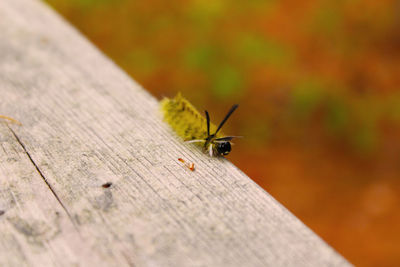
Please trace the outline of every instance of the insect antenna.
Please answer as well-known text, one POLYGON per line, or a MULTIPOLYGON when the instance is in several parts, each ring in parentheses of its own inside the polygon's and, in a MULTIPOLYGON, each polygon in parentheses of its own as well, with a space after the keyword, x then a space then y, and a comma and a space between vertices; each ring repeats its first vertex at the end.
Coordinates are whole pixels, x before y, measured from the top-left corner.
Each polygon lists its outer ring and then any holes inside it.
POLYGON ((218 133, 218 132, 222 127, 224 124, 235 110, 237 109, 239 105, 237 104, 234 105, 230 108, 232 109, 230 109, 225 117, 219 125, 215 133, 214 134, 214 135, 218 133))
POLYGON ((205 110, 207 125, 207 136, 210 136, 210 119, 209 114, 207 110, 205 110))

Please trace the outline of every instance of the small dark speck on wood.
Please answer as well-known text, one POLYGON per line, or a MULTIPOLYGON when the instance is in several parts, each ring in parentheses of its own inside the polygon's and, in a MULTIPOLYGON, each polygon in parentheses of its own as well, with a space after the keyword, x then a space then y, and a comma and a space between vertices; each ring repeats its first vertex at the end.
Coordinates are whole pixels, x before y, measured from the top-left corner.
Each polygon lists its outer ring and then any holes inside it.
POLYGON ((0 216, 5 214, 5 211, 1 210, 0 211, 0 216))
POLYGON ((108 183, 104 183, 102 186, 103 188, 107 188, 111 187, 112 183, 110 182, 106 182, 108 183))

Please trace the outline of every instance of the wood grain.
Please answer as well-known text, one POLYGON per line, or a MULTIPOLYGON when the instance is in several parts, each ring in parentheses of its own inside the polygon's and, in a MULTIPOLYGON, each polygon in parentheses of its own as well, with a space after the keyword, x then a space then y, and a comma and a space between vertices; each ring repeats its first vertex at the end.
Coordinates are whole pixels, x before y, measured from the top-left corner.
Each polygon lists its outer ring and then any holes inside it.
POLYGON ((208 157, 193 145, 185 145, 162 120, 158 110, 158 101, 137 84, 43 3, 35 0, 1 0, 0 5, 0 114, 17 119, 22 125, 0 123, 0 266, 346 266, 351 265, 256 184, 227 160, 208 157), (195 163, 196 169, 193 173, 181 163, 178 158, 195 163), (106 182, 112 185, 103 187, 106 182))

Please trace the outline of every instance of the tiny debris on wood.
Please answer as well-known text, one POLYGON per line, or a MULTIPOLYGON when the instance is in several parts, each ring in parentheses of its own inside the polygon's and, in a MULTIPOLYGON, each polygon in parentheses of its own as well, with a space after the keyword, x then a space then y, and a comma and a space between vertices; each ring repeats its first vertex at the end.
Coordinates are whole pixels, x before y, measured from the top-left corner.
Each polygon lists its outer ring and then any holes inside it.
POLYGON ((10 117, 2 115, 0 115, 0 119, 3 119, 15 124, 20 125, 22 125, 20 122, 10 117))
POLYGON ((110 182, 106 182, 108 183, 104 183, 102 186, 103 188, 107 188, 111 187, 112 183, 110 182))
POLYGON ((0 211, 0 216, 5 214, 5 211, 1 210, 0 211))
POLYGON ((194 163, 186 163, 186 161, 184 159, 180 158, 178 158, 179 161, 183 163, 184 163, 184 165, 192 171, 193 171, 195 170, 194 163))

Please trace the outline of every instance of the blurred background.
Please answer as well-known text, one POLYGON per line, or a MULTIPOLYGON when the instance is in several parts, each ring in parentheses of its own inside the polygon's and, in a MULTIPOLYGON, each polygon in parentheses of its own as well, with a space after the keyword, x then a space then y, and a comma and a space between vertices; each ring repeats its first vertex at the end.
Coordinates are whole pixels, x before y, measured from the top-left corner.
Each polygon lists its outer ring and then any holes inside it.
POLYGON ((82 32, 96 45, 156 97, 173 96, 180 90, 199 110, 208 109, 214 122, 218 123, 233 103, 239 103, 240 107, 224 127, 224 133, 244 136, 236 144, 228 158, 350 261, 358 266, 400 266, 400 260, 400 36, 400 0, 394 0, 241 0, 140 0, 47 0, 47 2, 82 32))

